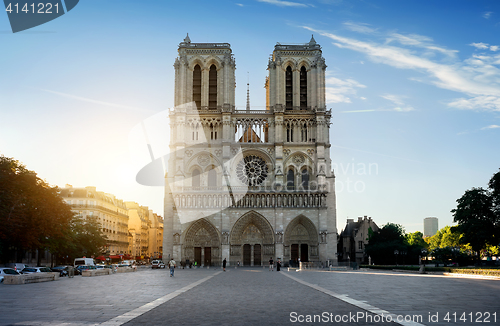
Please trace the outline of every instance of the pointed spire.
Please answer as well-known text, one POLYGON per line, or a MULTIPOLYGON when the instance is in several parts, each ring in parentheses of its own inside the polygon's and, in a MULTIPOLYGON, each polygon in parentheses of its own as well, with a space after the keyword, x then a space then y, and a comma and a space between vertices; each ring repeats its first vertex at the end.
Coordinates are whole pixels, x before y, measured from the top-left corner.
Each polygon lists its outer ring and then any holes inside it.
POLYGON ((189 36, 188 32, 187 35, 185 39, 184 40, 185 43, 191 43, 191 41, 189 37, 189 36))
POLYGON ((313 33, 310 41, 309 44, 312 45, 316 44, 316 42, 313 36, 313 33))
POLYGON ((249 80, 247 80, 247 96, 246 111, 249 112, 250 110, 250 103, 249 88, 249 80))

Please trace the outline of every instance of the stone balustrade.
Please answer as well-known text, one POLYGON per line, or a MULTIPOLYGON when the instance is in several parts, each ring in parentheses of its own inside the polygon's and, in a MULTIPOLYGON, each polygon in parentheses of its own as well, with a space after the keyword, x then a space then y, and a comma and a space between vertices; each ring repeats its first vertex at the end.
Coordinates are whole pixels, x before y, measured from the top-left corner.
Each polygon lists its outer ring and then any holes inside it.
POLYGON ((280 194, 273 193, 269 194, 246 194, 248 195, 234 194, 232 197, 228 194, 178 194, 174 195, 174 201, 177 208, 203 209, 210 208, 224 208, 228 207, 235 208, 274 208, 278 207, 285 208, 317 208, 326 207, 326 194, 322 193, 302 193, 280 194))

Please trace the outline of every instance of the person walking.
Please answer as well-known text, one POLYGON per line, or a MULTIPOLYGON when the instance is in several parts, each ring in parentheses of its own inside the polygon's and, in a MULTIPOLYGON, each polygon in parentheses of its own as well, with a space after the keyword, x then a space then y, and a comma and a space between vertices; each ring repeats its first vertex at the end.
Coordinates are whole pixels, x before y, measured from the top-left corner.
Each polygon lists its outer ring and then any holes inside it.
POLYGON ((226 271, 226 266, 227 262, 225 257, 223 261, 223 262, 222 266, 223 264, 223 271, 226 271))
POLYGON ((273 271, 273 268, 274 262, 272 258, 272 256, 269 261, 269 270, 272 271, 273 271))
POLYGON ((173 277, 174 275, 174 268, 176 267, 176 263, 174 259, 172 258, 169 262, 168 264, 170 269, 170 277, 173 277))
POLYGON ((277 265, 277 271, 280 271, 281 266, 281 262, 278 258, 277 265))

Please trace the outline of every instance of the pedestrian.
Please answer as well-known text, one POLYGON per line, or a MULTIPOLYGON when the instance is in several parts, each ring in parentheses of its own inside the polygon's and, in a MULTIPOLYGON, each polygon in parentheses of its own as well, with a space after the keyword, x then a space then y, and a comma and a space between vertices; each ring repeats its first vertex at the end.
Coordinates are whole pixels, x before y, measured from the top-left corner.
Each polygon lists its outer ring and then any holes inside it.
POLYGON ((174 268, 176 267, 176 263, 174 259, 172 258, 169 262, 168 264, 170 269, 170 277, 173 277, 174 275, 174 268))
POLYGON ((278 258, 277 265, 277 271, 280 271, 281 266, 281 262, 278 258))
POLYGON ((269 261, 269 270, 272 271, 273 271, 273 268, 274 262, 272 258, 272 256, 269 261))
POLYGON ((224 258, 223 263, 223 271, 226 271, 226 262, 227 264, 226 258, 224 258))

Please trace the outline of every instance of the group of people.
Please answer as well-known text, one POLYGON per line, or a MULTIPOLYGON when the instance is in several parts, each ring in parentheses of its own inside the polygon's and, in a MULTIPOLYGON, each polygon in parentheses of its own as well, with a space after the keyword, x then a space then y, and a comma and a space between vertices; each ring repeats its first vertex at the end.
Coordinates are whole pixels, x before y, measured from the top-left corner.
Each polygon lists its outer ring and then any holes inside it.
MULTIPOLYGON (((174 259, 173 258, 168 262, 168 266, 170 270, 170 277, 172 277, 174 276, 174 272, 176 265, 176 263, 174 259)), ((274 261, 272 257, 271 257, 269 261, 269 270, 272 271, 274 270, 274 261)), ((281 267, 281 262, 278 258, 278 260, 276 263, 276 270, 279 271, 280 271, 281 267)), ((227 261, 225 257, 222 263, 223 269, 223 271, 226 271, 227 261)), ((239 263, 238 261, 238 265, 239 267, 239 263)))
MULTIPOLYGON (((269 261, 269 270, 272 271, 274 270, 274 262, 272 256, 269 261)), ((276 263, 276 270, 279 271, 280 271, 281 267, 281 262, 278 258, 278 261, 276 263)))
MULTIPOLYGON (((274 261, 272 257, 271 257, 269 261, 269 270, 272 271, 274 270, 274 261)), ((276 270, 279 271, 280 271, 281 267, 281 262, 278 258, 278 260, 276 263, 276 270)), ((225 257, 222 263, 223 271, 226 271, 227 261, 225 257)), ((238 267, 239 265, 239 260, 238 262, 238 267)))

